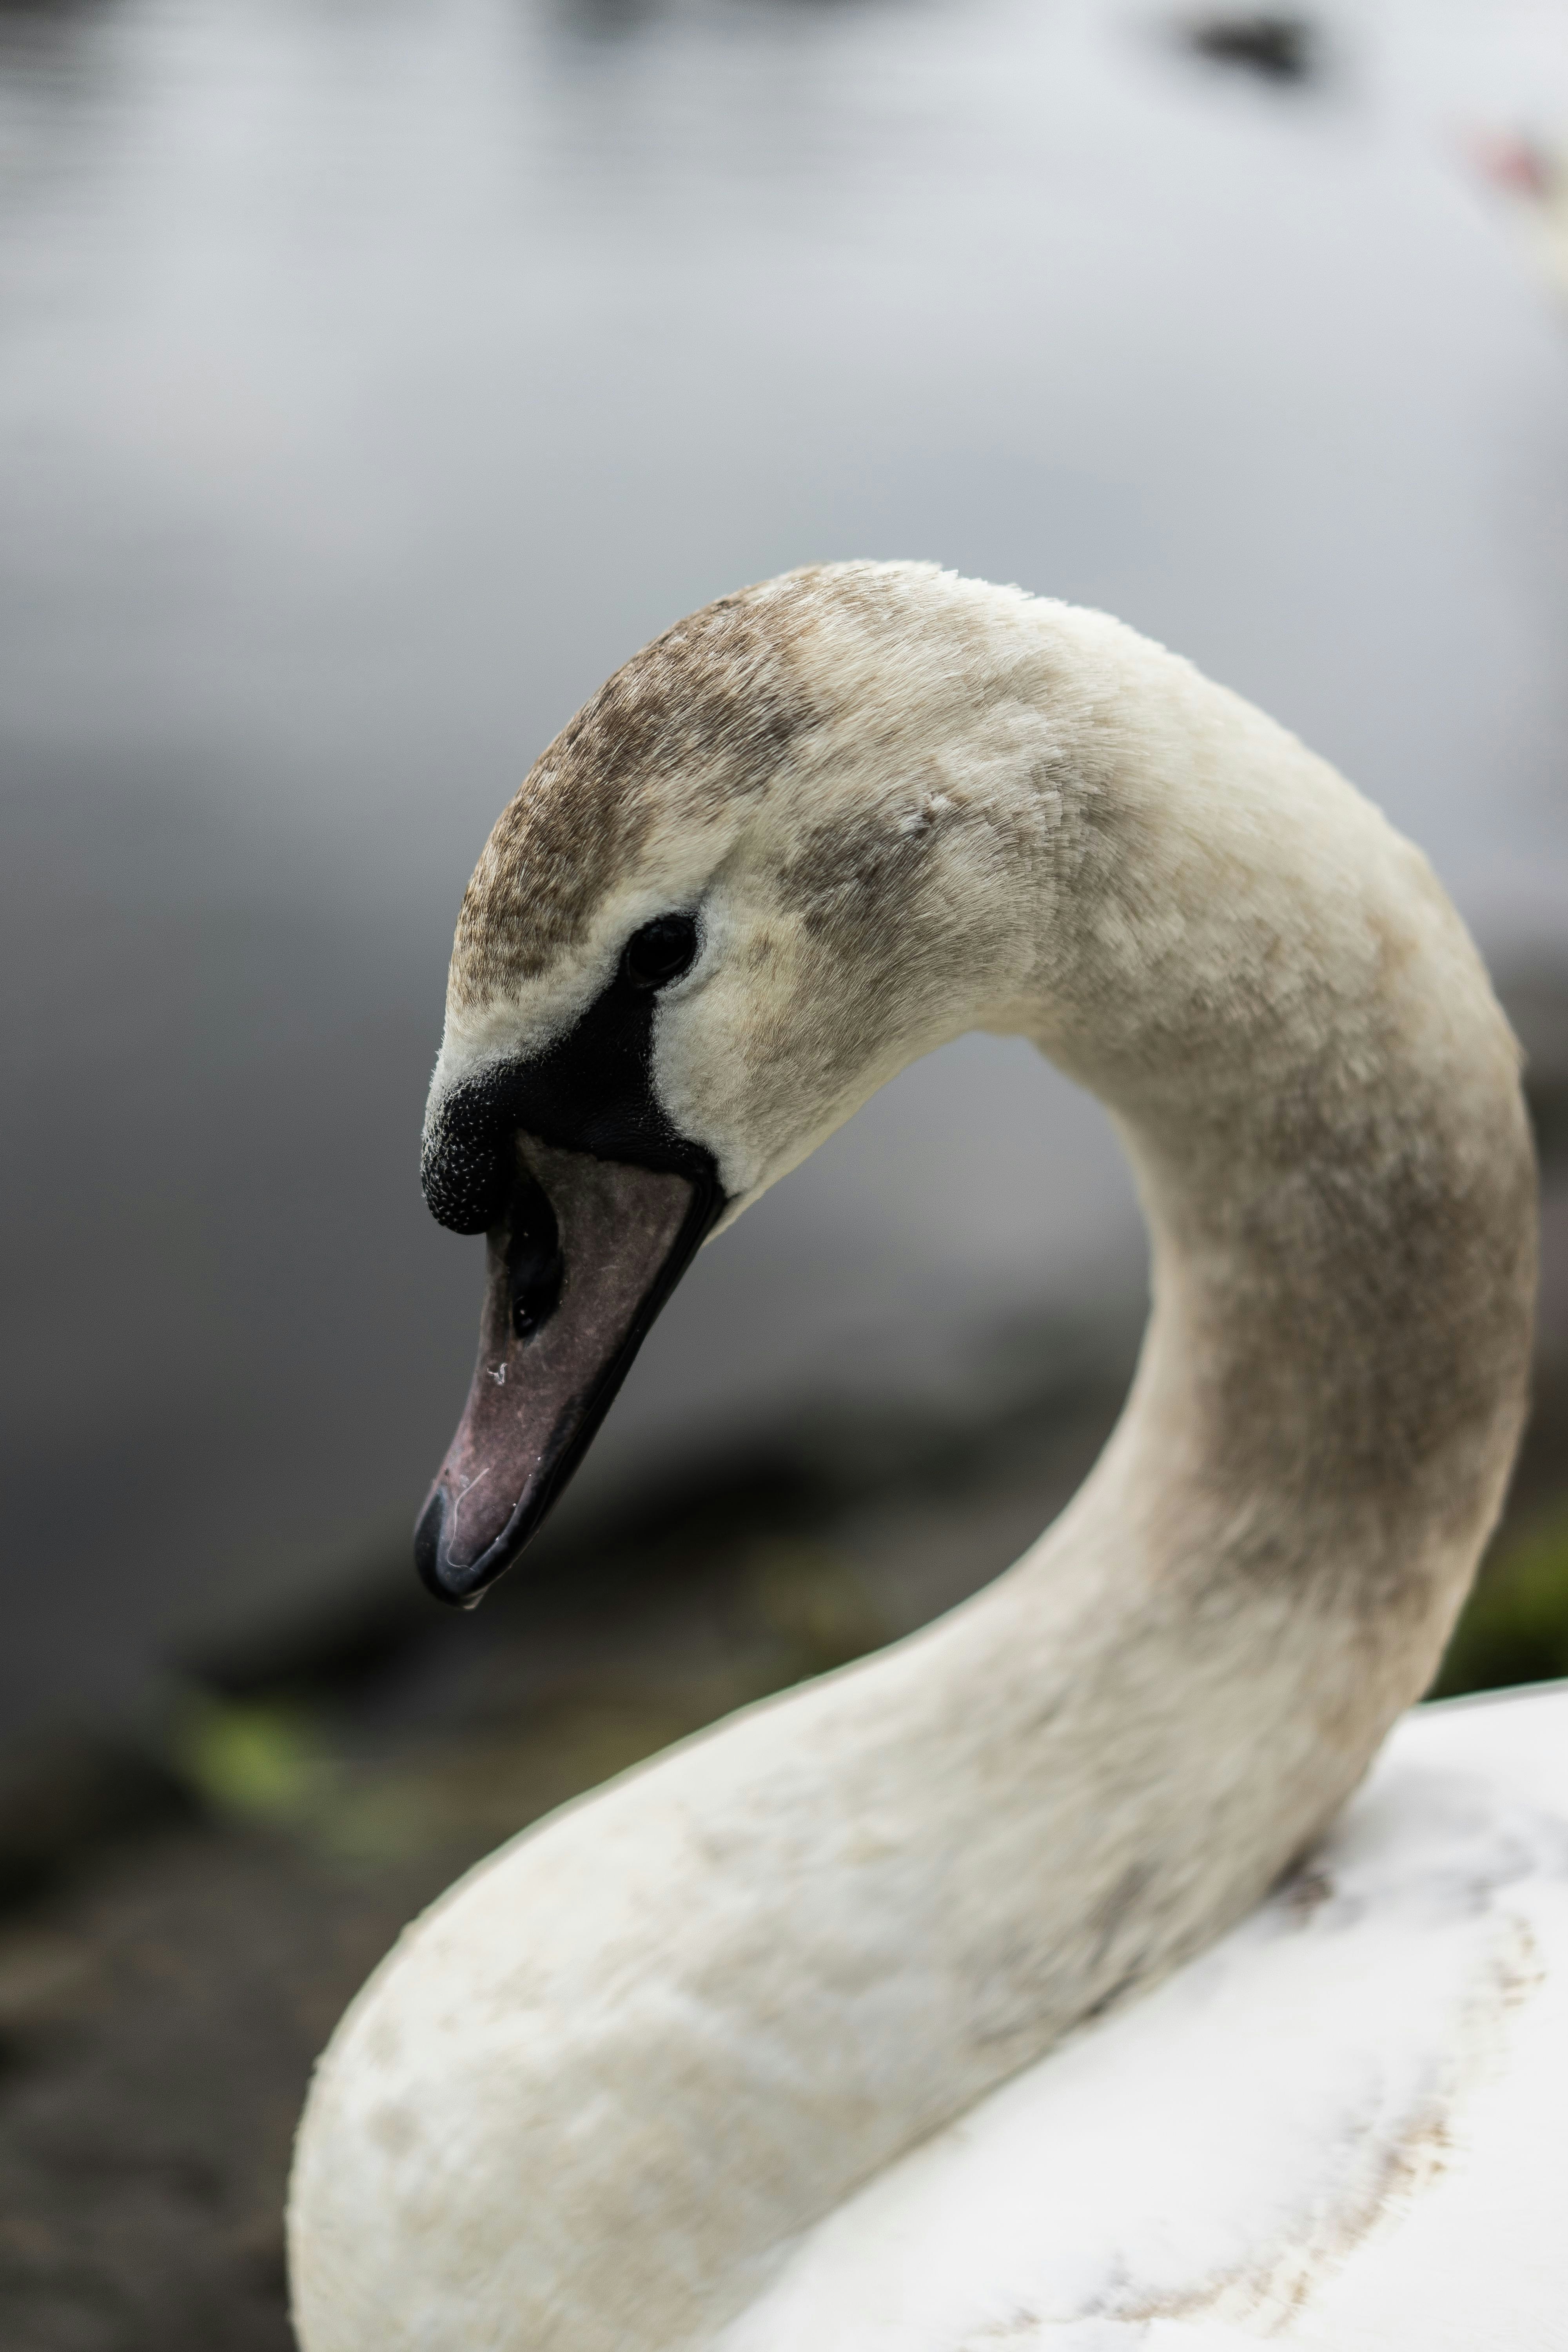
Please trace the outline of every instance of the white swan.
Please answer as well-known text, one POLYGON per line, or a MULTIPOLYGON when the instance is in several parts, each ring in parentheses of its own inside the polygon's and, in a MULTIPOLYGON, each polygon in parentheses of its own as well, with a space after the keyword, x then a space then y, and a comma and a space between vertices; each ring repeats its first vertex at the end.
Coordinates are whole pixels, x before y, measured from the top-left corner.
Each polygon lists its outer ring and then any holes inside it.
POLYGON ((302 2122, 289 2215, 296 2320, 305 2352, 1196 2351, 1265 2338, 1355 2348, 1568 2345, 1556 2123, 1568 2085, 1568 1700, 1552 1697, 1415 1717, 1301 1875, 1394 1721, 1426 1685, 1497 1509, 1522 1414, 1533 1282, 1533 1177, 1512 1041, 1465 932, 1422 858, 1333 772, 1259 713, 1110 619, 913 566, 847 565, 791 575, 709 607, 636 657, 556 740, 496 827, 463 903, 427 1134, 426 1192, 447 1223, 491 1231, 487 1313, 470 1403, 419 1533, 426 1579, 462 1600, 505 1565, 561 1484, 657 1305, 705 1232, 756 1197, 911 1056, 972 1026, 1025 1034, 1111 1106, 1136 1168, 1153 1243, 1153 1311, 1127 1412, 1073 1506, 1005 1578, 918 1636, 700 1736, 507 1845, 410 1928, 341 2024, 302 2122))

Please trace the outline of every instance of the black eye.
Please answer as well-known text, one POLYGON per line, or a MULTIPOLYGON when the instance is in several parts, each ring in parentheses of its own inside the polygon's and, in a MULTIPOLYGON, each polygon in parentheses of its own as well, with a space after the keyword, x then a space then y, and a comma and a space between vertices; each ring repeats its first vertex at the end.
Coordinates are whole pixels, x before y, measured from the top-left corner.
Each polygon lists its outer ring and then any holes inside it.
POLYGON ((695 919, 683 914, 657 917, 632 935, 625 950, 624 967, 629 979, 638 987, 657 990, 689 970, 697 953, 698 937, 695 919))

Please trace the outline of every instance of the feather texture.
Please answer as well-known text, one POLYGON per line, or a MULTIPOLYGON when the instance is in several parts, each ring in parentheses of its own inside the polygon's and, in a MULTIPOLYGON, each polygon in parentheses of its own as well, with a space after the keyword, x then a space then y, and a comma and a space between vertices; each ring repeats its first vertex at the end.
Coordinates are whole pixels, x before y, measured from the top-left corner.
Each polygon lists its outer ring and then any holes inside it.
MULTIPOLYGON (((1110 1105, 1133 1160, 1152 1237, 1153 1311, 1127 1412, 1081 1494, 1005 1578, 911 1640, 710 1731, 503 1848, 410 1930, 348 2014, 321 2067, 301 2131, 290 2218, 296 2311, 306 2352, 976 2351, 994 2343, 1176 2351, 1299 2324, 1359 2267, 1398 2197, 1448 2194, 1436 2152, 1507 2005, 1486 1969, 1530 1968, 1514 1929, 1548 1941, 1561 1778, 1527 1824, 1511 1762, 1462 1761, 1510 1734, 1509 1711, 1422 1719, 1340 1832, 1321 1903, 1310 1879, 1240 1922, 1321 1836, 1433 1670, 1498 1507, 1523 1411, 1534 1274, 1533 1173, 1514 1045, 1472 946, 1423 859, 1341 778, 1262 715, 1115 622, 920 567, 852 565, 790 576, 695 615, 636 659, 544 756, 493 836, 465 906, 430 1112, 497 1057, 539 1052, 596 997, 633 929, 672 908, 694 913, 702 950, 658 1003, 652 1079, 671 1127, 710 1153, 740 1212, 910 1056, 973 1024, 1024 1033, 1110 1105)), ((1563 1707, 1540 1702, 1529 1719, 1561 1753, 1563 1707)), ((1561 1977, 1520 2028, 1562 2015, 1561 1977)))

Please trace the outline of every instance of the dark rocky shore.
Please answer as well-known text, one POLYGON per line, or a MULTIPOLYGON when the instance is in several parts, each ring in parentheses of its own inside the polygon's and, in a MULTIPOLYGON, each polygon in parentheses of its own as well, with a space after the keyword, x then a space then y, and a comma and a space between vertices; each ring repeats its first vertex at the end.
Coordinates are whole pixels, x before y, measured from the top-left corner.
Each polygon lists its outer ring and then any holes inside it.
MULTIPOLYGON (((310 2064, 342 2006, 405 1922, 469 1863, 552 1806, 739 1705, 878 1646, 981 1585, 1016 1556, 1079 1483, 1115 1418, 1137 1334, 1126 1317, 1104 1328, 1022 1329, 1000 1336, 977 1369, 971 1418, 921 1423, 797 1423, 747 1458, 692 1466, 569 1538, 545 1538, 527 1583, 514 1578, 472 1618, 443 1614, 414 1587, 402 1535, 370 1545, 321 1604, 219 1628, 201 1652, 172 1663, 167 1686, 136 1726, 68 1726, 2 1760, 0 1822, 0 2343, 19 2352, 288 2352, 280 2214, 289 2142, 310 2064)), ((1568 1675, 1568 989, 1527 977, 1510 994, 1526 1044, 1545 1176, 1546 1242, 1537 1406, 1507 1513, 1438 1684, 1443 1693, 1568 1675)))

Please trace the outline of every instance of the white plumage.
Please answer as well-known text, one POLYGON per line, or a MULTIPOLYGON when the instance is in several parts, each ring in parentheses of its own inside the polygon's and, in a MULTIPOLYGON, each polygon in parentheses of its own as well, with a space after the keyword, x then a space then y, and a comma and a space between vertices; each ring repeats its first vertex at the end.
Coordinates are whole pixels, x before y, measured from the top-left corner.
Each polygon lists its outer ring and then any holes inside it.
POLYGON ((1347 2351, 1567 2344, 1568 2268, 1546 2219, 1552 2116, 1568 2038, 1563 1955, 1568 1701, 1546 1697, 1414 1719, 1301 1875, 1394 1720, 1426 1685, 1498 1508, 1523 1410, 1534 1265, 1533 1178, 1513 1045, 1472 947, 1422 858, 1326 765, 1248 706, 1111 621, 917 567, 854 565, 790 576, 694 615, 629 665, 546 753, 492 835, 460 920, 432 1120, 465 1085, 538 1058, 602 997, 635 928, 673 908, 697 923, 701 952, 658 1002, 648 1065, 659 1114, 711 1156, 736 1214, 910 1056, 972 1025, 1027 1034, 1111 1107, 1132 1158, 1152 1233, 1153 1312, 1127 1412, 1074 1504, 1007 1576, 910 1641, 690 1740, 491 1856, 408 1932, 338 2029, 302 2124, 289 2221, 298 2326, 308 2352, 1214 2352, 1266 2336, 1347 2351))
POLYGON ((1264 2340, 1336 2352, 1554 2352, 1568 2341, 1568 2259, 1563 2243, 1563 2108, 1568 2070, 1568 1686, 1493 1701, 1451 1703, 1408 1717, 1311 1863, 1217 1946, 1120 2017, 1089 2027, 884 2174, 793 2249, 776 2283, 716 2342, 728 2352, 1236 2352, 1264 2340))

